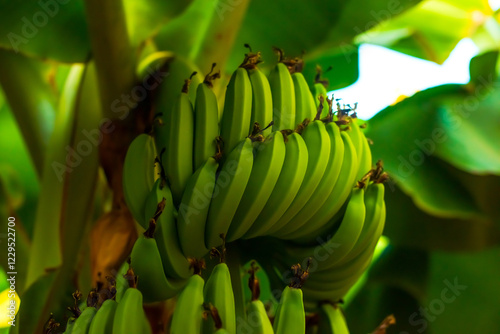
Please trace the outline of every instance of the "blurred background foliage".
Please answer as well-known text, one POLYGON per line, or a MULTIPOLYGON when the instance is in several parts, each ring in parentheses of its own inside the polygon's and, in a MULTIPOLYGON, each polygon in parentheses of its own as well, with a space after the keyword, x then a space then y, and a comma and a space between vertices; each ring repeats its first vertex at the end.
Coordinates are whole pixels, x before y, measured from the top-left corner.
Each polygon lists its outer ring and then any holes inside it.
MULTIPOLYGON (((67 155, 84 137, 83 130, 96 129, 102 117, 116 118, 108 106, 123 91, 128 91, 135 80, 133 67, 152 50, 171 51, 205 71, 216 61, 226 75, 216 88, 222 96, 229 73, 242 61, 245 43, 262 52, 265 69, 276 63, 271 47, 280 46, 288 56, 303 56, 306 63, 304 74, 312 84, 316 66, 334 69, 324 73, 332 90, 350 85, 358 79, 358 47, 364 43, 374 44, 441 64, 462 38, 471 38, 481 51, 470 63, 470 82, 463 85, 451 84, 434 87, 400 99, 369 120, 366 132, 375 159, 382 159, 391 177, 386 190, 387 218, 385 234, 389 242, 362 281, 346 299, 346 313, 352 333, 365 333, 373 329, 388 314, 394 313, 398 322, 387 333, 500 333, 498 318, 500 311, 500 204, 500 81, 499 77, 500 15, 486 0, 384 0, 288 1, 240 0, 147 1, 114 0, 101 4, 93 0, 16 2, 0 0, 0 211, 2 217, 16 216, 16 242, 17 290, 23 302, 19 317, 22 332, 29 333, 45 321, 50 311, 63 314, 72 290, 89 291, 91 284, 91 231, 97 219, 110 210, 112 181, 99 165, 98 150, 92 150, 79 167, 59 180, 52 163, 65 161, 67 155), (448 284, 460 286, 451 302, 442 298, 448 284), (71 91, 71 82, 83 82, 78 91, 71 91), (81 66, 95 60, 95 66, 81 66)), ((6 251, 0 253, 1 267, 6 268, 6 251)), ((4 229, 1 244, 7 242, 4 229)))

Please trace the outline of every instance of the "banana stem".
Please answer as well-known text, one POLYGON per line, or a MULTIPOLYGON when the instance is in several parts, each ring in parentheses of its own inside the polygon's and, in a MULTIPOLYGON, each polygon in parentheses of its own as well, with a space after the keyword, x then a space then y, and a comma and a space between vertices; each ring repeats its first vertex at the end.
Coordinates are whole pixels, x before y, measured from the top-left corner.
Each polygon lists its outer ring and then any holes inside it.
MULTIPOLYGON (((130 43, 125 17, 124 7, 121 0, 111 0, 107 1, 91 0, 86 0, 85 3, 88 26, 92 50, 92 55, 96 65, 98 76, 99 87, 103 113, 103 116, 113 119, 118 118, 112 107, 114 101, 119 101, 125 95, 129 94, 134 82, 135 53, 130 43)), ((133 121, 130 116, 129 120, 133 121)))
MULTIPOLYGON (((240 252, 236 244, 232 243, 227 245, 226 262, 230 272, 231 278, 231 282, 233 290, 235 301, 236 323, 240 323, 246 319, 245 305, 245 301, 242 282, 242 269, 240 252)), ((237 325, 237 334, 239 334, 239 328, 237 325)))

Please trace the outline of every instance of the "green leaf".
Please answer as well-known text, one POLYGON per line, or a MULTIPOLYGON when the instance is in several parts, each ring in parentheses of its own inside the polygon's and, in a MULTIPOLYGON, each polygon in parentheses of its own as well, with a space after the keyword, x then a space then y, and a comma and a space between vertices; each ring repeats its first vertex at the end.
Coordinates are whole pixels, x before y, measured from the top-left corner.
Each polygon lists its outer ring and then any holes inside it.
MULTIPOLYGON (((42 312, 43 305, 49 294, 50 288, 55 280, 56 272, 52 272, 39 277, 20 297, 22 304, 20 308, 17 317, 18 322, 16 327, 22 328, 21 333, 35 333, 35 329, 36 323, 35 319, 39 319, 40 315, 42 312)), ((64 308, 59 308, 52 311, 59 313, 58 315, 61 316, 64 308)))
POLYGON ((480 215, 480 211, 474 204, 466 190, 437 165, 432 157, 439 144, 446 142, 446 133, 437 121, 437 111, 444 105, 451 105, 461 102, 467 96, 465 90, 460 85, 445 85, 426 90, 385 109, 370 120, 366 136, 373 140, 372 153, 374 160, 382 159, 386 169, 406 194, 411 196, 418 207, 434 215, 445 217, 460 217, 465 218, 480 215))
POLYGON ((296 2, 291 5, 289 1, 281 0, 271 2, 262 0, 253 0, 250 5, 242 27, 239 32, 228 65, 228 69, 233 69, 241 63, 245 51, 242 47, 244 43, 249 43, 255 51, 262 51, 264 66, 269 67, 275 64, 277 58, 271 48, 275 46, 283 49, 286 55, 293 57, 300 56, 305 51, 305 73, 307 81, 312 82, 315 72, 315 67, 318 63, 325 69, 332 65, 334 70, 324 76, 330 80, 331 85, 328 89, 337 89, 351 84, 357 80, 358 74, 358 64, 357 47, 353 45, 353 39, 357 35, 385 20, 398 15, 418 3, 418 1, 404 2, 375 0, 365 1, 358 0, 326 2, 322 1, 296 2))
POLYGON ((494 76, 491 72, 487 75, 479 75, 476 84, 467 87, 470 92, 467 96, 463 96, 453 103, 448 103, 437 110, 439 121, 439 126, 446 134, 442 143, 436 146, 435 155, 459 168, 472 173, 500 175, 500 152, 497 147, 500 140, 500 115, 497 110, 500 102, 500 81, 494 81, 494 76))
POLYGON ((67 298, 67 292, 74 289, 76 262, 82 244, 87 238, 93 210, 93 201, 98 169, 98 148, 102 135, 99 130, 101 111, 98 98, 97 81, 94 65, 74 65, 66 83, 60 107, 59 120, 61 127, 56 128, 53 149, 58 151, 51 160, 49 172, 45 174, 41 192, 42 197, 47 188, 51 190, 50 202, 41 197, 40 205, 47 204, 38 212, 36 227, 30 260, 29 284, 34 282, 43 275, 42 271, 56 269, 56 279, 50 284, 48 294, 44 297, 42 306, 28 304, 26 308, 38 307, 42 309, 37 317, 30 320, 36 324, 36 333, 40 331, 50 312, 61 309, 60 307, 67 298))
POLYGON ((427 281, 429 262, 429 257, 427 251, 420 250, 402 247, 395 247, 391 244, 382 254, 378 261, 373 264, 368 273, 370 282, 379 283, 396 287, 406 291, 413 296, 416 300, 421 301, 425 296, 427 281))
POLYGON ((53 88, 49 83, 48 65, 36 60, 5 50, 0 50, 0 61, 3 65, 3 69, 0 73, 0 82, 6 98, 21 130, 33 162, 37 170, 39 177, 42 172, 46 148, 48 141, 47 139, 50 135, 54 126, 56 98, 53 88))
POLYGON ((350 44, 344 44, 339 48, 334 48, 326 50, 313 57, 306 57, 307 63, 303 71, 304 76, 310 85, 313 83, 316 73, 316 67, 312 65, 319 65, 323 70, 321 78, 329 80, 328 90, 333 90, 342 88, 352 84, 358 79, 359 73, 359 69, 358 65, 359 59, 358 46, 354 46, 350 44), (327 69, 332 66, 331 70, 327 69))
MULTIPOLYGON (((345 314, 350 333, 372 333, 377 326, 389 315, 393 314, 396 319, 396 324, 389 327, 388 333, 415 333, 414 330, 407 320, 409 316, 419 308, 419 303, 413 296, 406 291, 397 287, 380 284, 374 284, 365 287, 351 304, 345 309, 345 314)), ((430 332, 422 331, 421 333, 425 334, 430 332)))
POLYGON ((24 1, 23 3, 1 0, 0 5, 2 9, 0 16, 0 48, 7 49, 45 59, 50 59, 63 62, 84 62, 89 52, 89 43, 87 31, 87 26, 84 14, 84 4, 83 0, 65 1, 24 1))
MULTIPOLYGON (((413 248, 429 250, 464 251, 477 251, 500 243, 500 233, 498 228, 494 226, 488 218, 472 218, 468 219, 460 217, 448 218, 440 218, 429 214, 417 207, 410 197, 401 191, 398 186, 387 187, 385 199, 387 210, 386 223, 384 233, 390 240, 391 244, 413 248)), ((458 183, 457 179, 452 181, 454 183, 458 183)))
POLYGON ((60 101, 60 107, 54 130, 49 143, 45 164, 35 222, 35 228, 28 271, 27 286, 29 286, 45 273, 46 268, 58 268, 62 263, 62 257, 60 241, 60 226, 59 222, 63 205, 64 180, 63 175, 68 168, 66 164, 73 163, 75 158, 66 148, 71 140, 74 121, 74 105, 77 93, 77 88, 81 79, 84 67, 80 65, 75 65, 67 80, 66 86, 60 101))
POLYGON ((456 178, 458 182, 464 186, 473 197, 475 202, 482 212, 484 212, 497 227, 497 229, 500 229, 500 206, 498 206, 497 195, 500 189, 500 176, 496 175, 481 175, 468 173, 449 164, 443 163, 442 164, 447 171, 456 178))
MULTIPOLYGON (((500 307, 500 289, 498 289, 498 277, 500 277, 500 268, 497 263, 500 256, 500 249, 499 247, 475 253, 453 253, 437 252, 431 255, 430 268, 431 274, 429 284, 428 297, 423 306, 428 310, 429 316, 427 323, 434 333, 500 333, 500 326, 498 319, 498 311, 500 307)), ((419 320, 426 319, 420 316, 419 320)))
POLYGON ((432 0, 422 2, 413 8, 390 20, 383 23, 359 37, 356 41, 381 45, 406 54, 430 60, 441 64, 447 59, 449 54, 460 40, 473 35, 476 30, 492 12, 487 1, 457 1, 432 0))
MULTIPOLYGON (((135 46, 137 46, 145 40, 150 37, 159 30, 161 26, 178 15, 189 5, 190 1, 173 1, 151 0, 143 1, 125 0, 123 3, 125 10, 126 20, 131 43, 135 46)), ((185 25, 186 30, 190 28, 185 25)), ((185 43, 188 41, 184 41, 181 43, 185 43)))
MULTIPOLYGON (((470 72, 471 82, 477 85, 484 85, 484 79, 491 76, 491 80, 494 81, 496 78, 496 70, 495 72, 497 61, 498 61, 499 51, 495 50, 496 51, 490 51, 479 55, 472 58, 470 62, 469 70, 470 72)), ((487 85, 491 85, 493 82, 492 82, 487 85)))
POLYGON ((194 61, 198 55, 204 39, 206 36, 206 32, 212 20, 217 14, 216 6, 213 1, 207 0, 194 0, 182 13, 163 26, 154 38, 155 43, 159 50, 169 50, 182 57, 189 60, 194 61))

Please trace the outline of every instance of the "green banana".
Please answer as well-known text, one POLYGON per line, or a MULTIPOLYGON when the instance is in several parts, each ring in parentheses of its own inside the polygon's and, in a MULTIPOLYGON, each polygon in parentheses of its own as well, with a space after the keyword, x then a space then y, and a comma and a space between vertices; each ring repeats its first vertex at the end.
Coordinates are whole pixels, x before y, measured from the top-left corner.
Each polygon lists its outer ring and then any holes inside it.
POLYGON ((353 126, 358 127, 360 139, 361 141, 361 153, 357 156, 361 157, 359 159, 359 165, 356 177, 357 180, 361 179, 365 174, 371 170, 372 166, 372 156, 370 147, 367 139, 364 135, 360 130, 358 125, 356 124, 353 126))
POLYGON ((314 86, 314 91, 315 103, 317 108, 320 108, 320 104, 322 107, 322 111, 320 115, 320 118, 326 117, 328 114, 328 109, 327 95, 328 97, 326 86, 322 83, 315 83, 314 86))
POLYGON ((72 317, 68 319, 66 327, 64 332, 62 333, 65 334, 71 334, 74 326, 75 320, 76 319, 72 317))
POLYGON ((330 139, 331 152, 326 170, 319 184, 314 192, 302 209, 293 217, 287 225, 290 232, 284 235, 280 236, 283 239, 294 239, 303 235, 303 227, 308 221, 311 216, 315 214, 326 201, 329 195, 332 191, 338 179, 344 156, 344 145, 340 130, 336 123, 330 122, 325 127, 330 139))
POLYGON ((283 134, 279 131, 275 131, 268 136, 263 142, 257 144, 255 148, 255 157, 250 177, 227 234, 227 241, 237 240, 246 233, 266 204, 278 180, 285 158, 285 153, 286 149, 283 134))
POLYGON ((356 256, 375 239, 378 240, 380 236, 379 233, 381 224, 383 229, 383 227, 385 220, 385 214, 384 195, 385 189, 383 183, 373 183, 367 186, 365 193, 365 198, 366 216, 362 231, 351 253, 345 258, 348 261, 356 256))
POLYGON ((304 179, 308 164, 308 152, 307 147, 301 135, 296 132, 290 134, 285 136, 285 160, 280 175, 272 192, 264 207, 244 237, 246 239, 264 235, 285 212, 289 207, 299 190, 304 179))
POLYGON ((214 157, 210 157, 205 162, 189 179, 179 208, 179 213, 177 219, 177 228, 180 245, 183 252, 186 257, 199 258, 205 256, 208 252, 205 242, 205 228, 210 204, 215 185, 216 175, 217 169, 219 165, 217 161, 214 157))
MULTIPOLYGON (((252 68, 248 69, 248 73, 252 88, 252 110, 250 126, 251 126, 256 122, 264 127, 271 123, 273 119, 273 103, 271 89, 269 82, 267 78, 262 71, 261 71, 255 66, 252 68)), ((270 134, 272 128, 268 128, 262 131, 262 135, 266 136, 270 134)))
POLYGON ((160 177, 156 182, 146 201, 145 216, 148 220, 154 219, 154 236, 161 259, 166 278, 183 279, 188 278, 191 274, 189 267, 189 262, 183 253, 180 247, 175 217, 176 215, 171 192, 165 181, 160 177), (161 211, 157 212, 159 203, 162 205, 161 211))
POLYGON ((299 243, 306 244, 311 242, 316 242, 316 238, 320 235, 322 235, 332 228, 330 221, 335 222, 334 216, 338 213, 341 208, 350 194, 355 182, 356 169, 354 167, 357 163, 357 157, 355 149, 349 136, 341 132, 344 149, 344 154, 341 167, 338 178, 331 192, 327 197, 324 203, 304 224, 300 231, 300 237, 296 236, 294 240, 299 243))
MULTIPOLYGON (((322 108, 321 117, 322 118, 328 115, 328 109, 327 94, 327 90, 329 83, 327 79, 321 79, 322 71, 321 67, 317 66, 316 69, 317 74, 316 74, 313 87, 314 99, 316 106, 319 110, 321 104, 322 108)), ((327 71, 331 69, 330 67, 327 71)))
POLYGON ((287 234, 291 225, 289 225, 290 220, 301 210, 313 194, 326 170, 329 159, 331 148, 330 139, 323 122, 318 120, 309 123, 303 131, 302 135, 306 144, 308 152, 308 165, 304 179, 308 182, 303 182, 297 194, 292 203, 287 210, 271 228, 267 234, 278 237, 287 234))
POLYGON ((348 261, 344 261, 326 270, 317 271, 314 276, 310 280, 309 285, 303 289, 306 300, 319 302, 323 300, 331 300, 336 301, 344 297, 345 293, 356 283, 359 278, 368 267, 372 260, 374 250, 379 238, 373 240, 357 257, 348 261))
POLYGON ((175 309, 172 318, 170 329, 170 334, 200 333, 202 323, 203 305, 204 298, 203 293, 204 285, 205 283, 203 278, 199 274, 195 274, 187 281, 186 285, 178 297, 175 309))
POLYGON ((194 114, 193 107, 189 98, 188 94, 191 78, 185 81, 182 91, 175 99, 170 102, 174 106, 170 109, 167 109, 163 119, 168 135, 165 142, 157 143, 157 147, 160 152, 161 162, 170 185, 174 202, 177 206, 180 203, 187 181, 193 172, 193 162, 194 120, 194 114))
POLYGON ((91 323, 93 319, 97 312, 95 307, 91 306, 85 308, 75 321, 71 331, 72 334, 87 334, 91 325, 91 323))
POLYGON ((204 164, 207 159, 213 155, 216 150, 216 138, 219 134, 218 117, 219 112, 218 107, 217 98, 212 89, 213 85, 213 80, 220 77, 220 73, 211 74, 215 65, 213 64, 211 72, 206 75, 204 82, 198 85, 196 93, 196 101, 194 111, 194 145, 193 170, 196 170, 204 164))
MULTIPOLYGON (((355 245, 362 231, 365 218, 364 189, 363 187, 353 189, 340 225, 334 233, 325 243, 323 247, 335 250, 325 260, 318 262, 318 270, 325 270, 330 268, 346 257, 355 245)), ((293 257, 289 260, 297 261, 302 259, 304 254, 309 256, 313 254, 317 246, 306 247, 302 246, 289 245, 285 250, 293 257)))
POLYGON ((319 315, 318 332, 324 334, 349 334, 349 332, 346 321, 341 308, 337 305, 333 305, 328 303, 323 303, 319 310, 319 315))
POLYGON ((137 289, 132 287, 127 289, 122 299, 116 309, 113 321, 113 333, 142 334, 151 334, 151 329, 145 313, 143 309, 143 294, 137 289))
MULTIPOLYGON (((131 265, 139 278, 137 287, 142 292, 141 297, 144 293, 144 301, 149 302, 162 301, 175 296, 185 283, 184 281, 168 279, 165 275, 161 257, 157 245, 155 238, 153 236, 156 223, 152 222, 150 228, 136 240, 131 253, 131 265)), ((126 290, 119 304, 123 303, 130 288, 126 290)))
POLYGON ((144 228, 148 228, 148 221, 144 221, 144 208, 146 199, 153 186, 155 177, 154 170, 156 152, 153 138, 146 134, 141 134, 133 140, 128 149, 123 166, 123 188, 125 200, 135 220, 144 228))
MULTIPOLYGON (((224 328, 230 333, 236 333, 236 326, 235 303, 230 274, 229 269, 225 263, 221 262, 214 267, 211 274, 204 287, 204 300, 206 304, 211 304, 216 307, 224 328)), ((214 333, 216 329, 213 319, 209 318, 203 325, 203 333, 214 333)))
POLYGON ((98 310, 91 323, 89 331, 89 334, 112 334, 113 326, 113 321, 115 312, 118 304, 114 299, 106 299, 98 310))
MULTIPOLYGON (((274 334, 274 331, 263 302, 259 300, 260 294, 260 283, 255 274, 259 267, 255 266, 255 261, 252 261, 250 270, 248 271, 249 275, 248 285, 251 291, 251 301, 247 308, 246 331, 247 333, 258 334, 274 334)), ((241 332, 243 328, 241 322, 238 328, 241 332)))
POLYGON ((296 107, 294 85, 290 72, 285 64, 280 61, 271 71, 268 78, 272 94, 273 112, 273 131, 295 128, 296 123, 295 116, 295 105, 296 107))
POLYGON ((250 302, 250 303, 247 309, 247 321, 250 326, 251 331, 248 333, 259 334, 273 334, 274 332, 272 325, 268 316, 264 305, 261 300, 254 300, 250 302))
POLYGON ((305 313, 303 301, 303 294, 301 289, 288 286, 286 286, 282 293, 280 302, 276 311, 273 327, 275 334, 287 334, 292 333, 296 334, 305 333, 305 313))
POLYGON ((233 74, 227 87, 225 98, 224 108, 220 124, 220 134, 224 142, 224 152, 231 152, 244 138, 248 136, 251 125, 250 123, 252 111, 252 86, 247 71, 240 66, 233 74))
POLYGON ((252 139, 247 137, 238 144, 228 156, 223 164, 217 179, 212 200, 210 205, 205 232, 205 243, 208 248, 219 246, 221 242, 220 234, 226 234, 235 213, 242 197, 251 174, 253 162, 253 150, 252 139))
MULTIPOLYGON (((158 58, 167 57, 168 63, 159 68, 155 65, 156 70, 160 70, 163 74, 158 87, 155 93, 153 104, 156 108, 156 114, 158 121, 154 122, 153 128, 156 146, 158 153, 165 149, 169 155, 183 155, 180 161, 170 161, 171 166, 164 163, 169 181, 174 183, 171 187, 176 200, 179 195, 179 201, 182 194, 182 185, 186 178, 185 174, 190 174, 188 170, 182 171, 180 175, 175 174, 175 164, 181 164, 187 166, 189 158, 185 151, 178 152, 172 151, 170 144, 173 139, 172 147, 180 149, 185 148, 189 148, 189 152, 193 151, 192 143, 194 139, 193 129, 194 127, 192 106, 187 101, 194 103, 196 96, 197 90, 193 89, 187 91, 188 98, 183 93, 179 94, 181 90, 186 83, 186 78, 190 77, 190 82, 195 88, 204 80, 196 66, 189 61, 177 55, 171 59, 168 59, 169 54, 162 55, 160 52, 157 56, 151 55, 148 61, 154 64, 158 58), (184 108, 191 109, 191 114, 186 112, 179 113, 180 105, 184 108), (183 138, 183 142, 177 142, 175 141, 183 138)), ((167 154, 161 157, 170 160, 167 154)))
POLYGON ((314 98, 304 77, 301 72, 296 72, 291 75, 293 80, 295 96, 296 109, 295 122, 302 122, 306 119, 312 120, 315 119, 317 111, 317 107, 315 103, 314 98))

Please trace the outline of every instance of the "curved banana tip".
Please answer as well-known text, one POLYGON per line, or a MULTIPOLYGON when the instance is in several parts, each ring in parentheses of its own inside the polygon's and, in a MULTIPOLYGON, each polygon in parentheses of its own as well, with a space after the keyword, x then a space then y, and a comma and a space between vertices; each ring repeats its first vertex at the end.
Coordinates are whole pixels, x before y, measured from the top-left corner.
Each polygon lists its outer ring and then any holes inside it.
POLYGON ((3 328, 11 326, 12 322, 15 318, 15 317, 18 312, 20 305, 21 301, 18 295, 14 290, 7 289, 0 293, 0 328, 3 328))

